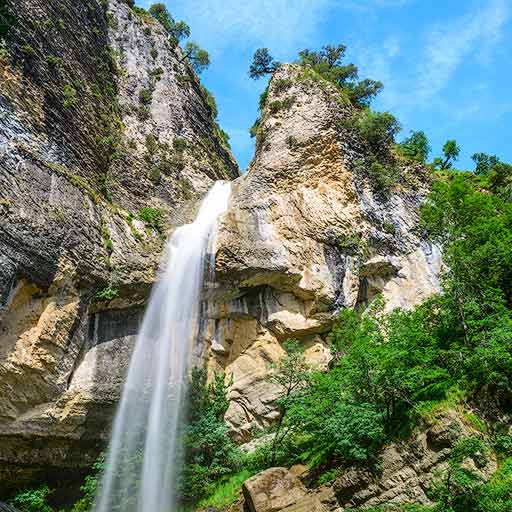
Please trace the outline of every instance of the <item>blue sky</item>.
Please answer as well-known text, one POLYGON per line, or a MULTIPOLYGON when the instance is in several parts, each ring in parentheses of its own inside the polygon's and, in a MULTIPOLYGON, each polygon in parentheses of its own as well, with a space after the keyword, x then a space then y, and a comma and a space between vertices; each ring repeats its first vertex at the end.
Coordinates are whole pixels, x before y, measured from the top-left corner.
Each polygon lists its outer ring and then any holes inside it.
MULTIPOLYGON (((220 124, 230 135, 233 152, 244 170, 252 156, 254 145, 247 132, 257 116, 257 102, 267 80, 252 81, 247 73, 254 49, 267 46, 279 61, 293 61, 299 50, 306 48, 318 49, 324 44, 344 43, 348 46, 347 59, 359 67, 361 76, 381 80, 386 88, 372 105, 376 110, 388 110, 398 117, 403 126, 402 138, 413 128, 426 131, 433 149, 431 157, 437 155, 447 138, 456 138, 462 150, 457 167, 472 168, 471 154, 480 151, 496 154, 505 161, 512 161, 512 0, 248 0, 175 0, 166 2, 175 19, 184 19, 191 27, 191 37, 210 52, 212 64, 202 77, 203 82, 214 94, 218 103, 220 124)), ((148 7, 152 1, 138 1, 141 6, 148 7)))

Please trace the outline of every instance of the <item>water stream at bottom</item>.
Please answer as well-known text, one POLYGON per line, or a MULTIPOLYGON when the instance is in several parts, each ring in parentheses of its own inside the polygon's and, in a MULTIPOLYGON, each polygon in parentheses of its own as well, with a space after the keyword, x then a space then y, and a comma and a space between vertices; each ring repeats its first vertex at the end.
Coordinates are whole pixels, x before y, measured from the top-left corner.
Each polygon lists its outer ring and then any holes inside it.
POLYGON ((103 477, 94 508, 95 512, 110 512, 118 510, 125 512, 174 512, 176 508, 176 483, 181 468, 179 438, 184 419, 184 401, 186 394, 189 366, 193 344, 197 340, 204 274, 209 250, 214 242, 217 219, 226 211, 230 194, 230 182, 217 182, 204 199, 194 222, 176 229, 169 240, 159 279, 153 289, 131 359, 113 428, 103 477))

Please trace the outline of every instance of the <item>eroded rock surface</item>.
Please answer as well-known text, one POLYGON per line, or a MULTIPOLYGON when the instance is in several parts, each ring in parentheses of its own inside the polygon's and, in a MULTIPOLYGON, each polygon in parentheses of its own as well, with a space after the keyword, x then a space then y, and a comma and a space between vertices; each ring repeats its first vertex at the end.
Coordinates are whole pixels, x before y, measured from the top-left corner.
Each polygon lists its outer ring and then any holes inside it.
POLYGON ((247 480, 243 485, 243 493, 245 500, 245 504, 250 512, 276 512, 280 511, 293 512, 325 512, 325 509, 316 496, 308 494, 305 488, 298 478, 285 468, 270 468, 247 480))
POLYGON ((252 427, 264 427, 276 417, 272 405, 277 390, 265 378, 269 365, 283 354, 281 343, 287 338, 297 338, 306 344, 308 361, 325 366, 329 356, 325 335, 340 309, 368 302, 379 292, 387 301, 386 308, 409 307, 422 301, 438 289, 438 276, 441 263, 440 250, 422 239, 418 224, 418 209, 429 188, 428 173, 422 166, 396 162, 401 177, 389 191, 377 190, 368 173, 368 146, 347 125, 354 111, 349 102, 344 102, 333 85, 297 66, 285 65, 272 76, 258 132, 256 154, 247 174, 235 181, 231 205, 220 226, 216 264, 216 277, 219 284, 214 302, 209 312, 209 346, 211 371, 222 367, 233 381, 230 391, 231 404, 226 419, 235 437, 248 439, 252 427))

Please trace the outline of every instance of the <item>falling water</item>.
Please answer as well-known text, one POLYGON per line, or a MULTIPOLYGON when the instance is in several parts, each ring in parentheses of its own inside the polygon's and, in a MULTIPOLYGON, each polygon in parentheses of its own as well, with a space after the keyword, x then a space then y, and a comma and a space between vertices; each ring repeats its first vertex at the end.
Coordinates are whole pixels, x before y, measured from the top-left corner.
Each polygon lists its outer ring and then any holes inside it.
POLYGON ((186 393, 191 346, 197 338, 203 277, 208 249, 213 245, 217 218, 227 209, 230 192, 230 183, 217 182, 205 198, 193 223, 176 229, 168 242, 161 278, 154 287, 135 346, 114 425, 104 474, 95 506, 95 512, 111 512, 115 510, 126 512, 174 512, 176 508, 176 481, 179 476, 180 460, 179 432, 183 422, 183 404, 186 393))

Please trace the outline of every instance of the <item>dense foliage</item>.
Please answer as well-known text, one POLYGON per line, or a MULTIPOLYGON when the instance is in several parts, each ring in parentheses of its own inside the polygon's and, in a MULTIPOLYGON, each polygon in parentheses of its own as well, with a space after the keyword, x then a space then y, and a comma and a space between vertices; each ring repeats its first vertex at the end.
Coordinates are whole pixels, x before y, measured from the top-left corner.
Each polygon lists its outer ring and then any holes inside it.
POLYGON ((215 376, 211 384, 207 384, 205 372, 196 368, 192 373, 191 384, 189 394, 189 416, 184 439, 185 459, 185 468, 181 485, 181 495, 188 501, 196 502, 211 491, 211 484, 234 472, 240 468, 240 453, 227 434, 227 428, 224 422, 224 415, 229 404, 226 395, 226 387, 224 376, 220 374, 215 376))

